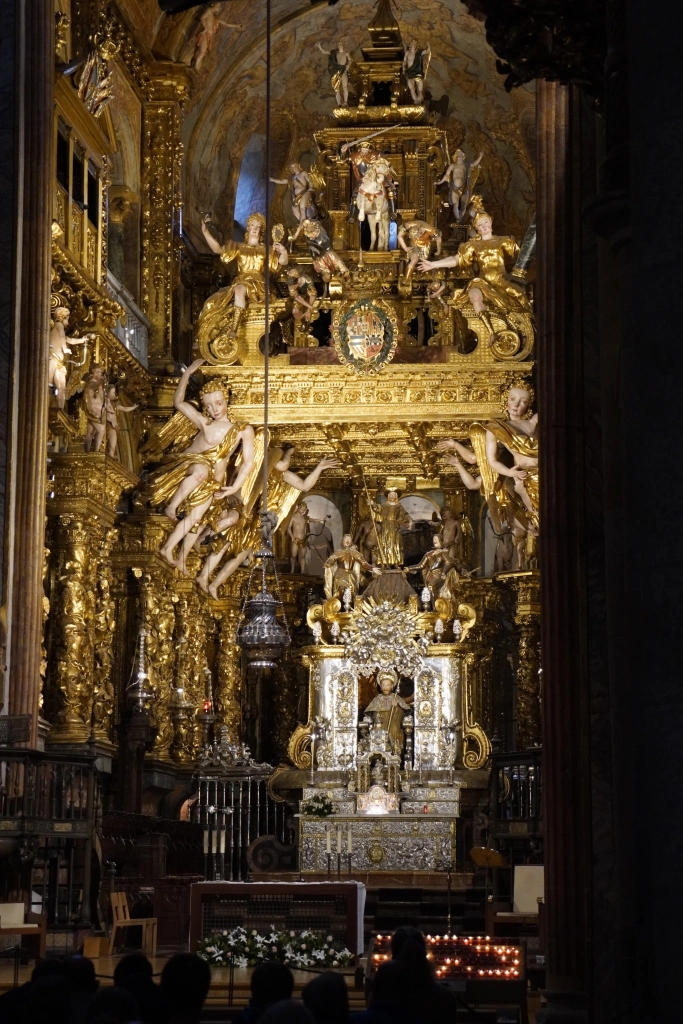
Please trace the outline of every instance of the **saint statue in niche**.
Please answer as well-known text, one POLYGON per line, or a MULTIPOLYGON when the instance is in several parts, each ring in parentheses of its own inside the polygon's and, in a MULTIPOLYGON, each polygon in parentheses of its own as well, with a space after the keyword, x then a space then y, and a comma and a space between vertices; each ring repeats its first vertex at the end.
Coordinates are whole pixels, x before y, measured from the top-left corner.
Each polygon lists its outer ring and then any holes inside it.
POLYGON ((405 712, 410 713, 410 707, 398 694, 398 678, 396 673, 392 668, 379 671, 377 682, 380 692, 370 703, 366 709, 366 714, 372 714, 374 730, 378 728, 386 732, 392 753, 401 756, 404 744, 403 720, 405 712))

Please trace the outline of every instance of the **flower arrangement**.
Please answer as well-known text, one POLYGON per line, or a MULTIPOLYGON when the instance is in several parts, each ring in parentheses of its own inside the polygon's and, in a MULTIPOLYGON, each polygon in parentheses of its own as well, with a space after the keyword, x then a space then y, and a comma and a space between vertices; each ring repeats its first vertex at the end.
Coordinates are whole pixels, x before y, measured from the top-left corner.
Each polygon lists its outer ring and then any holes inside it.
POLYGON ((314 817, 323 818, 331 816, 334 812, 333 804, 329 797, 324 794, 319 793, 312 796, 301 804, 301 814, 314 817))
POLYGON ((265 961, 276 960, 297 968, 333 968, 349 966, 354 963, 354 955, 346 948, 334 941, 333 936, 315 932, 311 930, 295 931, 277 931, 272 925, 269 933, 261 934, 256 929, 248 931, 242 927, 236 927, 229 931, 218 932, 199 940, 197 954, 214 966, 230 966, 232 961, 237 968, 253 967, 265 961))

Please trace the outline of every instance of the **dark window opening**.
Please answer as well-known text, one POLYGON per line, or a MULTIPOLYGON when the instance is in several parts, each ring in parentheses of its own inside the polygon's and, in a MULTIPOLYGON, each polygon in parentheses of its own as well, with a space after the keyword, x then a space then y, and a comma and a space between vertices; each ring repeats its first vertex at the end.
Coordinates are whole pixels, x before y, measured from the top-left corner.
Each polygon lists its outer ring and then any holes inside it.
POLYGON ((88 205, 88 218, 93 225, 97 228, 99 223, 99 181, 91 165, 88 168, 88 193, 87 197, 88 205))
POLYGON ((84 171, 82 154, 74 148, 72 162, 72 200, 83 208, 85 202, 84 189, 84 171))
POLYGON ((69 188, 69 141, 60 129, 57 135, 57 161, 56 172, 57 180, 68 194, 69 188))

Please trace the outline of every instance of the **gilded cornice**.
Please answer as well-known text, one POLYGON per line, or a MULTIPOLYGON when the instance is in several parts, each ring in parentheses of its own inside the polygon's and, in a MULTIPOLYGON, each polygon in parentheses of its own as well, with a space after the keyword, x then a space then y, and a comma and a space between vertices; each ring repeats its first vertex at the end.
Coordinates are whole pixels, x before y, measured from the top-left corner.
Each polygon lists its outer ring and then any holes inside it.
MULTIPOLYGON (((273 361, 270 368, 269 405, 272 422, 278 424, 373 422, 472 421, 500 416, 505 396, 513 382, 530 378, 533 370, 533 362, 518 363, 482 362, 463 357, 466 368, 456 368, 451 364, 391 364, 375 375, 364 377, 338 366, 285 366, 273 361)), ((226 368, 204 367, 207 375, 227 377, 231 390, 231 411, 236 419, 259 424, 263 416, 264 376, 261 368, 231 366, 226 368)))
POLYGON ((90 521, 99 520, 100 515, 113 522, 116 516, 116 510, 123 494, 129 493, 139 485, 139 479, 116 460, 101 452, 68 452, 51 455, 49 468, 54 475, 54 497, 47 500, 47 515, 70 515, 90 521))

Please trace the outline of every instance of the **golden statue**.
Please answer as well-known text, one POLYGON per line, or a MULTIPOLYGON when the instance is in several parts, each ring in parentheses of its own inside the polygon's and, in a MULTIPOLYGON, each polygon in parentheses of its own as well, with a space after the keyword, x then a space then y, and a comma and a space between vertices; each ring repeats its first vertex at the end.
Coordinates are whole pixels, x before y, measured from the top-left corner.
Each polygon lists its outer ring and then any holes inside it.
POLYGON ((233 424, 228 415, 229 389, 224 381, 210 380, 201 390, 203 414, 184 398, 190 376, 205 362, 198 358, 184 371, 175 392, 174 403, 177 412, 142 450, 149 457, 162 452, 172 444, 176 447, 185 446, 168 454, 150 480, 150 501, 153 506, 164 506, 165 513, 172 522, 177 522, 159 553, 172 565, 179 565, 173 555, 174 549, 203 519, 215 500, 237 494, 254 465, 254 430, 246 423, 233 424), (224 486, 229 463, 241 445, 241 464, 229 486, 224 486), (185 513, 181 521, 177 523, 178 512, 185 513))
MULTIPOLYGON (((216 532, 224 532, 227 540, 220 548, 208 555, 197 578, 199 585, 217 600, 219 588, 251 554, 261 546, 260 517, 255 502, 259 495, 257 490, 252 492, 239 514, 224 526, 219 520, 216 532), (211 574, 231 550, 234 555, 219 571, 213 581, 209 582, 211 574)), ((288 468, 295 448, 291 447, 283 453, 281 449, 268 450, 268 460, 271 465, 268 478, 268 511, 275 516, 275 522, 281 524, 288 516, 300 494, 308 492, 314 487, 323 471, 340 465, 337 459, 323 458, 304 480, 288 468)))
POLYGON ((405 712, 410 713, 411 708, 397 693, 398 678, 394 670, 388 669, 379 671, 377 683, 380 692, 370 703, 366 709, 366 713, 372 713, 374 726, 383 730, 387 733, 390 747, 393 754, 400 756, 403 750, 404 742, 403 720, 405 712))
MULTIPOLYGON (((265 273, 266 249, 263 240, 265 228, 265 219, 261 213, 251 213, 247 219, 244 243, 229 241, 221 246, 208 229, 211 218, 209 214, 204 217, 201 226, 204 237, 212 251, 226 264, 237 260, 238 274, 229 286, 221 289, 207 299, 200 313, 197 332, 198 344, 203 352, 211 354, 220 359, 233 358, 236 348, 234 340, 246 309, 247 301, 262 302, 265 298, 265 273)), ((287 250, 280 241, 272 241, 269 259, 269 268, 272 273, 288 263, 289 257, 287 250)))
MULTIPOLYGON (((440 267, 457 267, 464 276, 472 276, 465 288, 456 293, 452 303, 455 308, 461 309, 470 304, 488 329, 491 344, 496 334, 489 312, 492 307, 507 321, 505 314, 512 312, 532 313, 524 285, 509 278, 506 261, 515 260, 519 253, 517 242, 510 236, 494 236, 492 229, 492 218, 484 210, 475 215, 472 222, 479 236, 460 244, 457 255, 431 261, 423 258, 418 265, 418 270, 425 271, 440 267)), ((510 324, 511 331, 516 329, 510 324)))
POLYGON ((436 247, 436 256, 440 256, 442 241, 441 231, 422 220, 411 220, 404 223, 399 227, 397 237, 398 244, 406 253, 408 257, 404 279, 407 283, 412 277, 416 265, 422 260, 428 259, 431 253, 432 245, 436 247))
POLYGON ((539 532, 538 415, 530 412, 532 393, 528 387, 520 385, 510 388, 506 402, 507 417, 490 421, 485 424, 474 423, 470 432, 474 453, 455 440, 442 441, 436 446, 439 451, 455 451, 459 455, 450 455, 445 460, 455 467, 466 486, 472 490, 482 490, 489 506, 492 522, 497 533, 501 532, 501 521, 506 520, 512 527, 519 555, 520 568, 527 567, 533 556, 534 542, 539 532), (499 445, 506 449, 513 459, 512 467, 499 459, 499 445), (478 465, 480 476, 474 477, 461 463, 459 456, 471 466, 478 465))
POLYGON ((347 588, 350 590, 352 599, 357 595, 361 587, 363 570, 378 575, 382 572, 368 563, 353 545, 353 540, 350 534, 345 534, 342 539, 342 548, 329 557, 325 562, 324 581, 325 594, 327 598, 337 597, 342 599, 347 588))
POLYGON ((401 527, 412 529, 414 525, 412 520, 399 501, 397 492, 393 490, 388 493, 386 502, 381 506, 370 499, 376 524, 379 524, 379 551, 381 563, 385 566, 401 566, 403 562, 403 545, 401 533, 401 527))
POLYGON ((438 597, 449 571, 453 566, 447 550, 443 547, 439 535, 432 537, 434 547, 425 554, 419 564, 408 570, 409 574, 420 571, 422 574, 423 586, 428 588, 433 597, 438 597))

